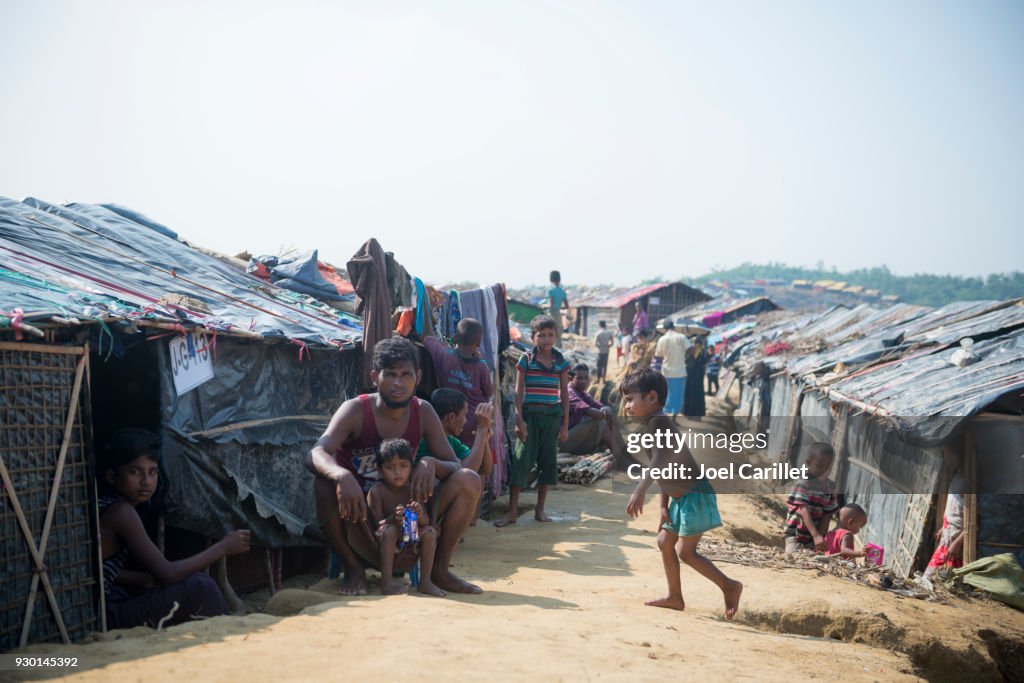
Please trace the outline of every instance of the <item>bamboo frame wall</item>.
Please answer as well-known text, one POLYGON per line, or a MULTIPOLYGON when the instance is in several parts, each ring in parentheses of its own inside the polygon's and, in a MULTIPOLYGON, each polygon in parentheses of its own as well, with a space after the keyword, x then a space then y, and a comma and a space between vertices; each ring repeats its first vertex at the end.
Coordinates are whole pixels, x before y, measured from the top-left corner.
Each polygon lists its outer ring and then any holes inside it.
POLYGON ((60 640, 68 643, 104 626, 99 570, 94 478, 88 455, 88 347, 0 342, 0 478, 3 484, 0 507, 0 651, 34 642, 60 640))

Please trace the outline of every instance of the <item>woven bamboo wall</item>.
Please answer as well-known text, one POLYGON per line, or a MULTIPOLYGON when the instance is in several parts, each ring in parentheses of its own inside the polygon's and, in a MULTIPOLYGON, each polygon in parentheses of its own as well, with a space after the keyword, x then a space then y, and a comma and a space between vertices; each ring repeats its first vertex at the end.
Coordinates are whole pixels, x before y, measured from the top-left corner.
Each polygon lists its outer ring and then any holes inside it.
MULTIPOLYGON (((28 345, 0 343, 0 453, 35 543, 39 544, 65 430, 81 348, 66 347, 64 352, 25 350, 28 345)), ((44 558, 44 563, 70 639, 79 640, 90 631, 100 631, 94 480, 88 456, 89 433, 87 376, 82 383, 78 407, 72 428, 44 558)), ((0 492, 0 651, 12 649, 19 644, 35 566, 6 486, 0 492)), ((36 596, 28 642, 60 641, 61 635, 42 586, 36 596)), ((39 347, 54 350, 62 347, 39 347)))

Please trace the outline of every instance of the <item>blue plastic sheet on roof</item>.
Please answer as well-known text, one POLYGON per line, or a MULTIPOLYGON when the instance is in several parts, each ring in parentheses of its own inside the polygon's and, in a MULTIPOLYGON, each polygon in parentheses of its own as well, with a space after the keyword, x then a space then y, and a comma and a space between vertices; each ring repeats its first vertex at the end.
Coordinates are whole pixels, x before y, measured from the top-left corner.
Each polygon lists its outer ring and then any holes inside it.
POLYGON ((23 309, 26 322, 60 316, 90 320, 111 315, 144 318, 162 317, 222 331, 250 330, 269 338, 288 339, 319 346, 352 346, 361 336, 361 330, 337 322, 340 314, 313 299, 275 287, 171 237, 173 231, 126 208, 86 204, 55 205, 31 197, 20 202, 0 196, 0 323, 16 308, 23 309), (185 295, 199 304, 161 300, 168 295, 185 295))

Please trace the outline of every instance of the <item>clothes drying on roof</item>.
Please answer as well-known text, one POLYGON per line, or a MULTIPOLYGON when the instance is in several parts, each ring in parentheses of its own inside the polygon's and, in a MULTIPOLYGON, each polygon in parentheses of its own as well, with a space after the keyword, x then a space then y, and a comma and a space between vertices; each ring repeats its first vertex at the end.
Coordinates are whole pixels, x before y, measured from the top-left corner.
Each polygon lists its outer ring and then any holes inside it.
POLYGON ((392 335, 391 318, 391 300, 388 286, 384 253, 376 238, 368 239, 345 266, 359 298, 355 312, 364 316, 364 332, 362 341, 363 355, 361 378, 361 386, 367 388, 371 386, 370 373, 372 366, 372 350, 379 340, 388 338, 392 335))

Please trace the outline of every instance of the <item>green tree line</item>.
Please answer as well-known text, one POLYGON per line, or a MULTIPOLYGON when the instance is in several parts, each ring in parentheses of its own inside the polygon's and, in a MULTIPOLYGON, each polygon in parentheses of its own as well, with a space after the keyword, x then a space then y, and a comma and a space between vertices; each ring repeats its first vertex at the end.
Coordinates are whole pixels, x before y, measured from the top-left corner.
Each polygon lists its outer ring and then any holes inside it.
POLYGON ((907 276, 893 275, 886 266, 839 272, 834 267, 827 269, 821 262, 814 268, 795 267, 779 263, 755 264, 748 262, 734 268, 714 270, 710 273, 695 279, 696 284, 704 284, 710 281, 731 281, 761 279, 784 279, 788 284, 795 280, 812 280, 828 279, 846 282, 850 285, 860 285, 868 289, 878 289, 882 295, 893 294, 899 296, 900 300, 909 303, 933 306, 940 306, 959 300, 977 300, 984 299, 1001 300, 1024 297, 1024 273, 1015 271, 1011 273, 991 274, 985 277, 965 277, 949 275, 919 274, 907 276))

